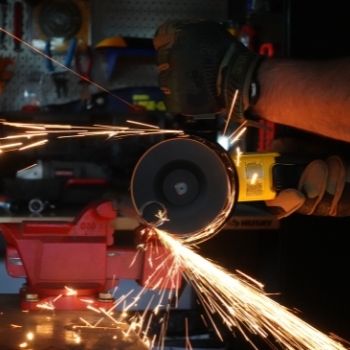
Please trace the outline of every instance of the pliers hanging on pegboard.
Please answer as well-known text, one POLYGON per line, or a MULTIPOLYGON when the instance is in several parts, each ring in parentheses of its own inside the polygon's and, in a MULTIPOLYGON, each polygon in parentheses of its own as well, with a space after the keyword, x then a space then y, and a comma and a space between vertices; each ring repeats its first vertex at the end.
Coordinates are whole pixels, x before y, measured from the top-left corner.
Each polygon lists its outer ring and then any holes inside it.
MULTIPOLYGON (((57 98, 67 97, 68 93, 68 80, 66 76, 67 71, 63 71, 55 72, 54 61, 52 58, 51 41, 52 40, 48 39, 45 45, 45 53, 47 57, 46 62, 46 67, 52 78, 55 85, 57 98)), ((77 38, 72 38, 69 43, 68 49, 63 61, 63 65, 69 70, 71 68, 73 59, 75 55, 77 46, 77 38)))

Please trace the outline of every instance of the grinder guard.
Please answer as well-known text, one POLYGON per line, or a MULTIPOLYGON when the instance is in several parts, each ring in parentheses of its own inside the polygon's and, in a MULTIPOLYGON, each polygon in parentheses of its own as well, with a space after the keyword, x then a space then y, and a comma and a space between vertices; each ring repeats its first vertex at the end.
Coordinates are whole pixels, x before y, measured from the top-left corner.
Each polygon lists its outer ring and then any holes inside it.
POLYGON ((238 191, 238 185, 235 167, 226 151, 219 146, 199 138, 189 137, 180 137, 166 140, 158 143, 146 151, 135 166, 131 180, 131 196, 133 204, 141 220, 149 225, 156 226, 168 232, 183 236, 192 236, 212 226, 214 234, 219 230, 229 216, 237 199, 238 191))

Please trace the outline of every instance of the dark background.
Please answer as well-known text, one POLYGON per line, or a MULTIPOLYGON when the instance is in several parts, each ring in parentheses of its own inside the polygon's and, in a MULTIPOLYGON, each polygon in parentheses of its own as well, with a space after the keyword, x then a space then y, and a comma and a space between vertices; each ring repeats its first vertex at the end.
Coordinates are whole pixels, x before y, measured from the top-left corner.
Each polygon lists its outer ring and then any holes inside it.
MULTIPOLYGON (((350 218, 311 217, 295 214, 280 221, 280 229, 272 231, 224 231, 206 245, 205 252, 217 259, 223 261, 226 266, 245 271, 264 283, 268 292, 281 292, 280 296, 274 298, 283 305, 300 310, 299 316, 326 333, 333 332, 349 340, 350 336, 350 288, 347 280, 350 268, 349 239, 350 218)), ((261 32, 269 37, 279 27, 277 39, 285 38, 280 42, 280 56, 301 59, 329 59, 350 55, 349 24, 349 14, 345 9, 345 1, 290 1, 270 1, 273 14, 256 14, 255 21, 261 28, 261 32)), ((350 148, 348 144, 320 137, 289 128, 278 126, 277 137, 291 136, 303 141, 306 147, 318 144, 316 148, 321 156, 336 153, 348 158, 350 148)), ((244 8, 244 3, 232 2, 232 11, 244 8)), ((231 348, 246 348, 243 344, 236 345, 231 348)))

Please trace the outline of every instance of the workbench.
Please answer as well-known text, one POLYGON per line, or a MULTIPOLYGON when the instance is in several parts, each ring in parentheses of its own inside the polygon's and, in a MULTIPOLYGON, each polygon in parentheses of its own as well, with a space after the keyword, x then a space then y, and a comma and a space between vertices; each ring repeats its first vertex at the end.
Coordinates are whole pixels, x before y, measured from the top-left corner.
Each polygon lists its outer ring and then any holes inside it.
POLYGON ((29 312, 22 312, 19 306, 20 302, 18 294, 0 294, 0 350, 16 350, 20 349, 33 350, 124 350, 122 349, 132 350, 148 349, 136 335, 124 337, 121 328, 117 327, 109 320, 105 320, 98 325, 104 326, 109 329, 82 327, 85 323, 81 319, 94 323, 102 316, 89 310, 79 311, 59 311, 41 310, 29 312))

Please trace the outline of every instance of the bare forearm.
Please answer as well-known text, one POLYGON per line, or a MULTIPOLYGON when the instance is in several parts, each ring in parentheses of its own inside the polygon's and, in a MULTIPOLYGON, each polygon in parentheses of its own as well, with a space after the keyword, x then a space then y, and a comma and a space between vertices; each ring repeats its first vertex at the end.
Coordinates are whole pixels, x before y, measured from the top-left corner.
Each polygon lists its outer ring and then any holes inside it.
POLYGON ((265 119, 273 122, 298 128, 341 140, 350 142, 350 57, 336 60, 315 62, 271 59, 262 63, 258 72, 258 79, 260 86, 260 96, 254 108, 253 112, 265 119))

